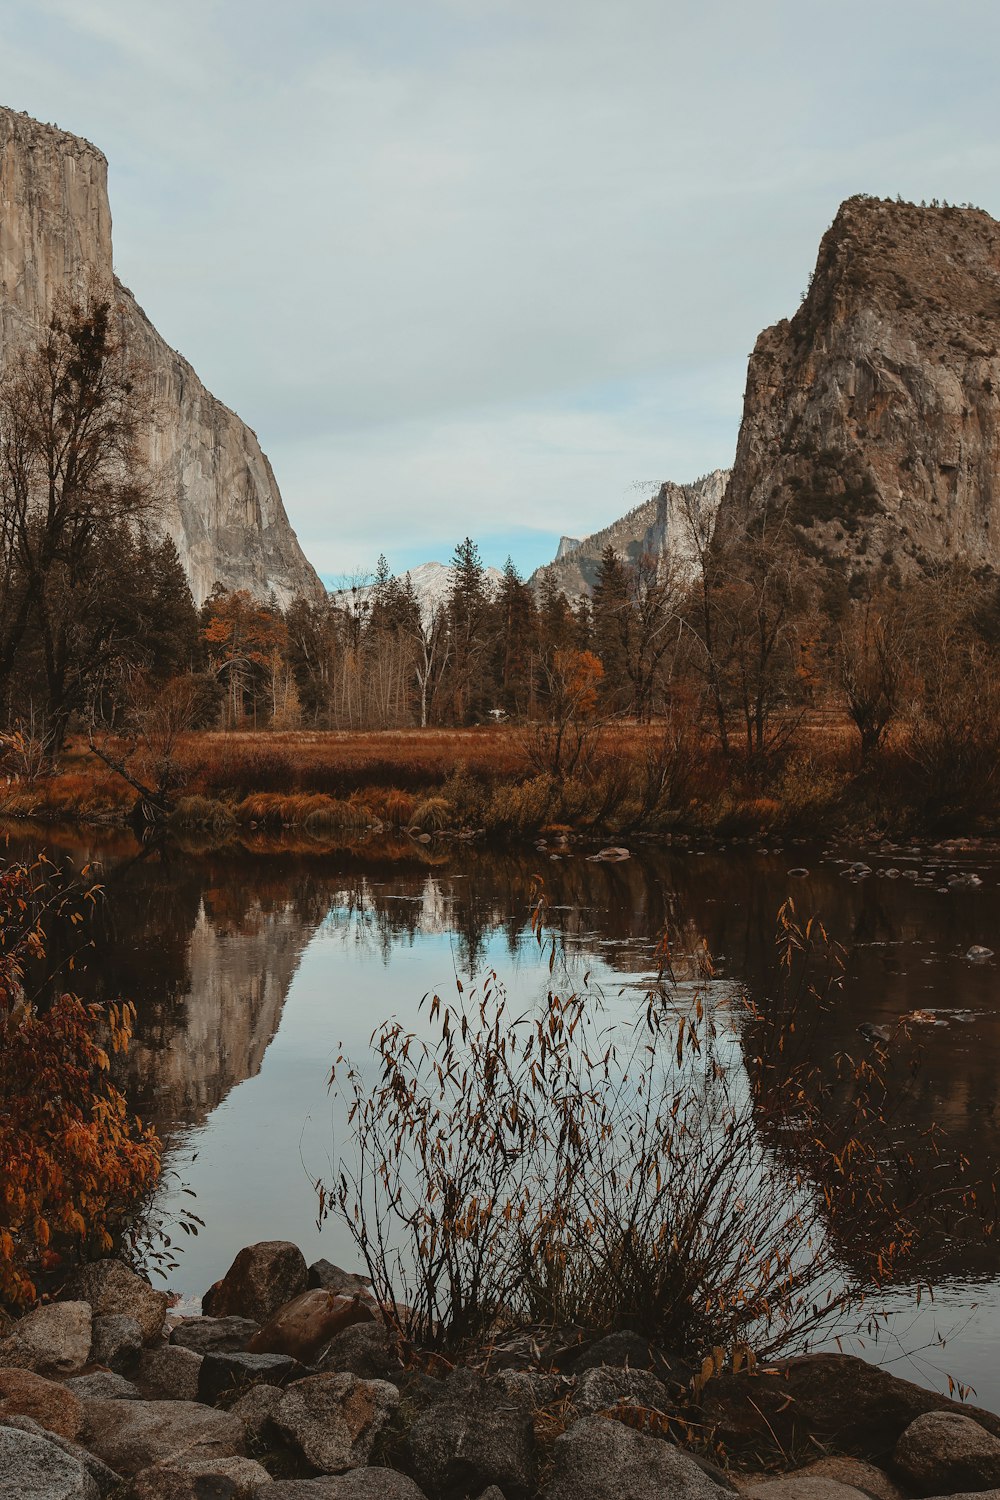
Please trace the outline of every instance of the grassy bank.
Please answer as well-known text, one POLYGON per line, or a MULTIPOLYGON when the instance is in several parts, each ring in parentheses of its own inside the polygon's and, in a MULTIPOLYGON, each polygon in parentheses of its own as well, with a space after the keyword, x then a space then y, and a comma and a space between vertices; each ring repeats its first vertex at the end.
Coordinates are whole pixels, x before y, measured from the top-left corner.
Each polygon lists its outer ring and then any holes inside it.
MULTIPOLYGON (((673 831, 731 837, 766 832, 818 835, 839 831, 899 835, 993 832, 998 824, 993 769, 943 749, 936 765, 917 759, 902 737, 881 748, 864 766, 859 763, 856 738, 847 724, 821 715, 797 727, 794 748, 764 757, 721 753, 715 741, 688 729, 614 724, 564 736, 546 726, 365 732, 204 732, 184 735, 174 750, 179 786, 174 796, 173 827, 221 836, 237 830, 356 836, 370 831, 408 829, 417 833, 472 832, 495 838, 522 839, 554 827, 582 836, 660 835, 673 831)), ((94 756, 84 742, 72 742, 54 772, 35 776, 11 775, 0 789, 0 816, 119 822, 128 820, 135 802, 135 790, 94 756)))

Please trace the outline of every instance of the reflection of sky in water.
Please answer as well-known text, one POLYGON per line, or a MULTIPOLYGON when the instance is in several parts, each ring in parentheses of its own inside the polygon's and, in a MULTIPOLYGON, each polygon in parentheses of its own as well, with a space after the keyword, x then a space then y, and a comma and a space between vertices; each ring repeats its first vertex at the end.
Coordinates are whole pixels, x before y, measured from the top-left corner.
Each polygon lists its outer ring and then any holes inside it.
MULTIPOLYGON (((358 1062, 367 1054, 371 1032, 392 1014, 419 1030, 419 1003, 424 994, 438 992, 446 1002, 455 996, 456 940, 448 931, 415 932, 392 947, 390 972, 376 934, 366 942, 364 920, 340 910, 330 913, 306 948, 290 986, 278 1031, 267 1050, 259 1073, 234 1087, 201 1128, 174 1139, 168 1163, 197 1195, 193 1208, 207 1223, 197 1240, 181 1235, 185 1251, 170 1283, 186 1296, 200 1295, 227 1267, 241 1246, 262 1238, 290 1239, 300 1245, 308 1260, 320 1256, 353 1266, 354 1251, 347 1233, 331 1220, 318 1233, 312 1183, 319 1175, 329 1179, 334 1151, 332 1104, 325 1085, 331 1065, 341 1047, 358 1062)), ((622 977, 593 955, 564 955, 552 977, 531 933, 525 932, 512 955, 505 932, 485 938, 479 973, 494 969, 516 1004, 534 1004, 547 988, 581 983, 586 972, 602 987, 609 1009, 620 1004, 629 1016, 643 1002, 641 991, 626 990, 619 1001, 622 977)))
MULTIPOLYGON (((95 998, 126 993, 139 1005, 139 1028, 128 1067, 140 1112, 158 1122, 207 1228, 196 1241, 177 1233, 185 1252, 171 1283, 187 1295, 200 1295, 244 1244, 260 1238, 293 1238, 307 1254, 352 1263, 352 1246, 333 1221, 317 1233, 312 1180, 331 1171, 334 1113, 325 1083, 339 1045, 360 1058, 373 1029, 394 1012, 415 1028, 423 994, 454 995, 454 978, 495 968, 516 1004, 527 1008, 549 987, 547 964, 526 927, 538 858, 475 848, 453 851, 446 867, 382 863, 344 853, 321 859, 255 859, 245 852, 134 860, 135 850, 96 836, 84 850, 75 834, 66 843, 78 863, 107 849, 112 928, 90 966, 95 998)), ((926 1060, 913 1092, 913 1125, 943 1124, 981 1172, 1000 1154, 1000 1034, 996 963, 970 965, 963 956, 972 943, 1000 948, 1000 868, 995 857, 963 855, 984 877, 981 890, 951 893, 928 859, 910 861, 926 873, 920 882, 877 878, 880 867, 908 863, 902 854, 864 855, 877 874, 860 884, 843 878, 841 865, 814 852, 714 852, 700 858, 655 849, 616 867, 566 859, 546 870, 552 928, 560 928, 568 975, 552 975, 559 991, 591 974, 612 1014, 631 1017, 641 1010, 656 938, 665 920, 681 933, 681 953, 706 938, 720 974, 757 985, 773 953, 774 912, 789 893, 851 948, 847 984, 821 1044, 824 1052, 855 1048, 860 1021, 892 1025, 901 1013, 926 1006, 949 1024, 926 1029, 926 1060), (808 880, 790 883, 786 871, 799 863, 812 867, 808 880)), ((907 1302, 879 1350, 901 1374, 942 1382, 938 1369, 977 1386, 983 1404, 1000 1405, 1000 1381, 992 1354, 1000 1328, 997 1249, 954 1246, 953 1278, 917 1309, 907 1302), (901 1357, 900 1346, 919 1351, 917 1365, 901 1357), (939 1332, 950 1340, 944 1350, 932 1347, 939 1332)), ((726 1046, 726 1064, 740 1068, 739 1048, 726 1046)), ((677 962, 683 990, 691 975, 677 962)))

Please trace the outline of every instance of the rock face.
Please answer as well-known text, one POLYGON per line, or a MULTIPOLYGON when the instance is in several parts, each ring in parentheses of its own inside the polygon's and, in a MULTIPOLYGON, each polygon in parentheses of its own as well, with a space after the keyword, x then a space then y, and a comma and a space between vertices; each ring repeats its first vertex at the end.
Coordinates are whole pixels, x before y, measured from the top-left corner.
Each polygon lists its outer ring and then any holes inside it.
POLYGON ((695 557, 692 528, 707 539, 711 536, 715 520, 729 477, 729 470, 717 470, 690 484, 663 483, 656 495, 605 528, 579 541, 565 536, 561 539, 555 560, 545 569, 538 569, 530 581, 537 588, 545 571, 570 599, 592 592, 602 554, 609 544, 623 560, 636 561, 646 553, 658 559, 668 558, 684 575, 690 571, 695 557))
POLYGON ((162 498, 159 526, 174 539, 199 604, 219 581, 229 588, 246 588, 264 597, 272 588, 283 605, 297 595, 321 599, 325 591, 292 532, 271 468, 252 430, 204 388, 191 366, 162 339, 130 292, 114 279, 106 158, 87 141, 0 106, 0 361, 12 344, 46 318, 61 292, 79 292, 89 285, 113 287, 123 336, 152 375, 157 407, 156 428, 150 433, 148 453, 162 498))
POLYGON ((905 576, 936 563, 958 560, 1000 567, 1000 225, 981 210, 913 205, 855 197, 844 203, 822 241, 809 291, 796 314, 761 333, 750 361, 743 418, 734 468, 717 524, 721 539, 764 511, 787 511, 808 551, 824 560, 838 560, 848 574, 895 562, 905 576))

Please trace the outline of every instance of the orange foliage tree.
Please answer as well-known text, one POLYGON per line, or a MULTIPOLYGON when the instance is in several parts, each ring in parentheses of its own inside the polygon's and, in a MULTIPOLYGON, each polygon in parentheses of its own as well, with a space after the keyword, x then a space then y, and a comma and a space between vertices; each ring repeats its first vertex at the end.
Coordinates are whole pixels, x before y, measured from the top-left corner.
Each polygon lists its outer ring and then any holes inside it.
POLYGON ((112 1249, 115 1230, 159 1178, 161 1148, 154 1131, 129 1113, 125 1099, 110 1079, 110 1053, 127 1050, 135 1012, 130 1003, 101 1007, 65 993, 43 1009, 34 1004, 25 990, 25 970, 45 955, 45 921, 58 916, 77 926, 82 920, 75 892, 62 889, 44 858, 32 866, 10 865, 0 872, 0 1304, 23 1305, 37 1296, 36 1277, 65 1259, 112 1249))

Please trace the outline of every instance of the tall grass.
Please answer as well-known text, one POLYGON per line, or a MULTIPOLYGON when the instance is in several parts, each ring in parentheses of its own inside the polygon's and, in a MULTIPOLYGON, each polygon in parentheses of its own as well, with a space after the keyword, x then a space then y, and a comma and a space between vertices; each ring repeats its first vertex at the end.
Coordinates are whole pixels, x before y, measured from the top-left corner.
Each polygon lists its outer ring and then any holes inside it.
MULTIPOLYGON (((516 1326, 629 1327, 695 1359, 720 1349, 739 1360, 800 1348, 821 1331, 828 1334, 864 1304, 868 1317, 921 1238, 923 1226, 940 1226, 944 1212, 973 1210, 960 1175, 922 1179, 894 1136, 892 1080, 884 1051, 843 1059, 826 1075, 801 1046, 829 1009, 842 978, 838 951, 817 922, 801 923, 790 903, 780 912, 777 992, 761 1004, 730 992, 720 1005, 707 959, 698 986, 675 983, 665 943, 659 976, 631 1024, 614 1018, 592 988, 550 990, 537 1007, 516 1013, 495 977, 450 1004, 425 996, 422 1033, 388 1021, 373 1035, 374 1064, 338 1057, 330 1078, 352 1140, 331 1183, 318 1183, 321 1219, 333 1213, 352 1236, 379 1298, 405 1338, 454 1351, 516 1326), (851 1271, 841 1249, 846 1240, 855 1247, 851 1271)), ((542 942, 542 906, 535 927, 542 942)))

